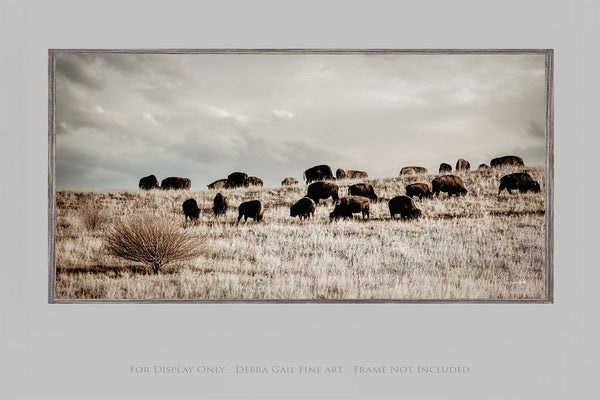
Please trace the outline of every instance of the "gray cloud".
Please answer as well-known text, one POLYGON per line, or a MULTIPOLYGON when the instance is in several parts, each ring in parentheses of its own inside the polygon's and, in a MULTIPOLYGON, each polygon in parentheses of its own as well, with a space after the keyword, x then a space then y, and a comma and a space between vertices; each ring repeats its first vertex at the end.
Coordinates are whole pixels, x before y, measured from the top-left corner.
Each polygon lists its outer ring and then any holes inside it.
POLYGON ((79 84, 90 89, 94 89, 96 90, 104 88, 106 83, 103 74, 99 73, 93 65, 95 59, 93 56, 81 55, 67 55, 57 57, 56 66, 56 71, 59 79, 62 77, 74 83, 79 84))
POLYGON ((544 56, 446 56, 200 55, 131 55, 103 54, 59 56, 57 62, 57 183, 59 188, 135 188, 139 177, 153 173, 161 179, 170 175, 191 177, 193 188, 203 189, 206 184, 237 170, 260 176, 267 185, 277 185, 285 175, 300 179, 305 168, 326 162, 334 168, 364 169, 373 177, 396 176, 403 165, 422 165, 434 171, 442 161, 454 164, 459 157, 466 158, 475 166, 496 156, 517 153, 529 164, 543 164, 545 112, 544 56))

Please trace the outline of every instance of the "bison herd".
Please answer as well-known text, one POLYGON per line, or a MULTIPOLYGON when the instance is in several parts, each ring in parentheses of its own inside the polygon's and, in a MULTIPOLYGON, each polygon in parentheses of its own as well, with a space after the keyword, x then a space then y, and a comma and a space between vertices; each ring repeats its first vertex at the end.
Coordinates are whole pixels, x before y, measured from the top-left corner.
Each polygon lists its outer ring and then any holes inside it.
MULTIPOLYGON (((329 215, 331 220, 342 218, 350 218, 355 214, 360 214, 364 220, 370 218, 370 202, 377 202, 382 200, 375 192, 374 186, 365 182, 349 185, 347 196, 340 197, 338 185, 330 181, 345 179, 363 179, 369 177, 365 171, 337 169, 335 178, 329 165, 318 165, 304 171, 303 177, 308 185, 306 195, 290 206, 290 217, 298 217, 305 220, 314 216, 316 206, 322 200, 332 199, 333 210, 329 215)), ((388 201, 389 212, 392 219, 399 215, 404 219, 412 219, 421 216, 423 212, 414 205, 413 197, 429 199, 443 192, 451 196, 465 196, 468 192, 461 178, 452 174, 452 165, 443 162, 439 168, 439 175, 431 181, 431 187, 426 183, 413 183, 405 186, 406 194, 394 197, 388 201)), ((540 185, 526 172, 518 172, 502 176, 498 192, 517 190, 522 193, 531 192, 540 193, 540 185)), ((263 186, 263 182, 260 178, 241 172, 233 172, 228 177, 215 181, 208 185, 208 189, 223 189, 254 186, 263 186)), ((154 174, 140 179, 139 188, 143 190, 159 189, 190 189, 191 183, 189 178, 171 177, 163 179, 160 185, 154 174)), ((264 208, 260 200, 243 201, 239 206, 237 222, 250 218, 257 222, 263 220, 264 208)), ((476 169, 479 171, 492 168, 525 166, 521 157, 513 156, 504 156, 492 159, 489 166, 482 164, 476 169)), ((186 219, 197 220, 200 214, 200 209, 195 199, 191 198, 182 203, 182 209, 186 219)), ((214 216, 225 215, 229 205, 226 197, 218 192, 213 201, 214 216)), ((427 168, 415 166, 401 168, 400 175, 427 174, 427 168)), ((470 171, 470 163, 462 158, 456 162, 456 171, 470 171)), ((299 181, 292 177, 287 177, 281 182, 282 186, 296 185, 299 181)))

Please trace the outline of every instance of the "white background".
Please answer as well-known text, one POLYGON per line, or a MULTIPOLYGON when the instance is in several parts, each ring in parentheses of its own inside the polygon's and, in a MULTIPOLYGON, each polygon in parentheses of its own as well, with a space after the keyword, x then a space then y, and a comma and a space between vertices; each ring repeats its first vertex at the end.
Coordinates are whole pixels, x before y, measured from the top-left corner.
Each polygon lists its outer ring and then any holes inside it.
POLYGON ((97 3, 1 3, 1 182, 0 186, 1 356, 0 394, 4 398, 532 398, 599 398, 599 215, 598 211, 599 153, 599 6, 597 2, 454 2, 318 3, 132 3, 104 5, 97 3), (269 304, 114 304, 60 305, 47 303, 47 49, 55 48, 229 48, 555 48, 555 303, 518 305, 432 304, 269 304), (327 365, 469 365, 471 372, 466 375, 283 376, 265 375, 177 376, 131 375, 129 365, 261 365, 301 363, 327 365))

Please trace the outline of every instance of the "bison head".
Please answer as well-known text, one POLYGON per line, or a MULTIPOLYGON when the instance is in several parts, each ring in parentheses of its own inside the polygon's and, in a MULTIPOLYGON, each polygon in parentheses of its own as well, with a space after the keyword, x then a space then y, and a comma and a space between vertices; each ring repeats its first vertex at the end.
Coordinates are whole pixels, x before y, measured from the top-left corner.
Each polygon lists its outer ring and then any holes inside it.
POLYGON ((536 193, 539 193, 541 189, 539 183, 537 181, 533 181, 531 184, 531 190, 536 193))
POLYGON ((467 193, 468 192, 467 189, 463 188, 462 188, 460 192, 462 196, 465 196, 467 193))
POLYGON ((411 215, 412 218, 417 218, 422 215, 422 213, 420 209, 416 209, 416 208, 412 210, 411 215))

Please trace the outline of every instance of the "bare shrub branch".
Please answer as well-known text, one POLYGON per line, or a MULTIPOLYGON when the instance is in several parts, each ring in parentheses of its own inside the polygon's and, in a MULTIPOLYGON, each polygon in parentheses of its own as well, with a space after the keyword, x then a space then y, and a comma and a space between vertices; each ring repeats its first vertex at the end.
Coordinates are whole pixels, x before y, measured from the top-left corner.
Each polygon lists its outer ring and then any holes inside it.
POLYGON ((175 262, 188 260, 199 256, 202 252, 201 240, 197 235, 193 235, 181 230, 172 219, 150 215, 144 215, 122 219, 108 233, 106 237, 105 249, 110 254, 127 260, 141 263, 151 267, 156 275, 164 265, 175 262))

